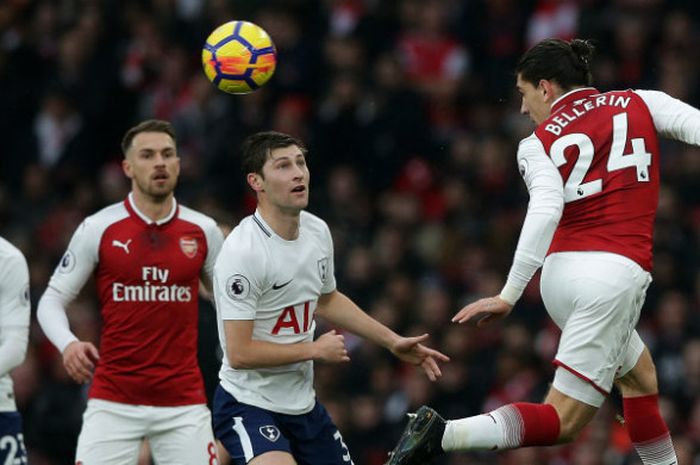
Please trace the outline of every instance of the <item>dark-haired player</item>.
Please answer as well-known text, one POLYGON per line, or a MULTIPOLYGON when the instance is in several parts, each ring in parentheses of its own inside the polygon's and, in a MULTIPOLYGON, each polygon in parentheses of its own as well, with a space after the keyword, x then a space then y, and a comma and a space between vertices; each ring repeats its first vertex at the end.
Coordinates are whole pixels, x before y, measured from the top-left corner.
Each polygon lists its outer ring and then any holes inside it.
POLYGON ((142 439, 147 438, 157 464, 210 465, 218 463, 209 413, 207 408, 203 382, 197 361, 198 293, 200 278, 210 284, 215 259, 223 242, 223 235, 213 219, 177 203, 173 195, 180 169, 174 130, 169 122, 148 119, 126 132, 122 145, 124 154, 123 169, 132 186, 129 196, 122 202, 107 207, 85 219, 75 232, 39 303, 38 318, 44 332, 63 355, 64 366, 71 377, 78 383, 91 382, 89 398, 77 447, 76 462, 88 465, 114 465, 135 464, 142 439), (101 306, 102 326, 99 352, 91 342, 79 340, 70 330, 65 311, 66 306, 78 293, 93 273, 101 306))
POLYGON ((340 433, 323 406, 317 401, 313 385, 313 362, 319 360, 334 363, 350 361, 343 335, 331 330, 314 339, 317 316, 336 327, 349 331, 387 348, 400 359, 421 367, 432 381, 441 375, 437 361, 447 361, 446 355, 422 345, 428 335, 402 337, 364 312, 350 299, 336 289, 333 244, 329 228, 323 220, 305 211, 309 197, 310 176, 306 161, 306 149, 299 140, 282 133, 269 131, 255 134, 246 139, 242 152, 242 163, 248 185, 256 193, 258 205, 254 214, 243 219, 227 238, 215 265, 214 290, 217 306, 220 340, 224 355, 213 411, 215 434, 231 455, 233 463, 240 465, 352 465, 352 460, 340 433))
POLYGON ((522 97, 521 111, 538 124, 533 134, 521 141, 516 159, 530 195, 528 210, 506 284, 498 296, 482 299, 461 309, 452 320, 460 324, 481 316, 478 326, 507 317, 536 270, 542 266, 541 292, 547 311, 563 332, 554 362, 556 370, 552 386, 543 403, 511 403, 486 414, 445 422, 434 410, 423 406, 407 427, 388 464, 395 465, 417 465, 447 450, 498 450, 521 447, 550 445, 572 441, 598 410, 615 383, 622 394, 625 423, 636 450, 645 465, 675 465, 676 459, 669 431, 659 412, 657 378, 651 355, 635 330, 651 277, 653 226, 659 192, 659 151, 657 134, 700 146, 700 111, 659 91, 626 90, 601 93, 593 87, 589 65, 594 48, 586 41, 548 39, 529 49, 517 66, 517 87, 522 97))

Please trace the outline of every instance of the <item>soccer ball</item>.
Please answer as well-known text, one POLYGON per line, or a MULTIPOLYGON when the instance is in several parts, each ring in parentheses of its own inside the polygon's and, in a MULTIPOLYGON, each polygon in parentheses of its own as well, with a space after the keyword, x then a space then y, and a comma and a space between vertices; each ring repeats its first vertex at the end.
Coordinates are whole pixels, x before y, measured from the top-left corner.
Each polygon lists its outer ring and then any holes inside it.
POLYGON ((265 30, 255 24, 244 21, 230 21, 216 28, 208 37, 202 51, 202 62, 205 73, 211 82, 223 91, 233 94, 247 94, 263 86, 273 76, 276 66, 276 50, 270 37, 265 30))

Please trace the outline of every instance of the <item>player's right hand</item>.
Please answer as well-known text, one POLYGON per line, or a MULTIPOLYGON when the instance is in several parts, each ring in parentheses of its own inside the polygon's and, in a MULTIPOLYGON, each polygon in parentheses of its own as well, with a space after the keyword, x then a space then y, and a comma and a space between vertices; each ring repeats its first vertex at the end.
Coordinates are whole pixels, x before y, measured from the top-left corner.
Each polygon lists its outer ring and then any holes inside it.
POLYGON ((344 336, 340 334, 336 334, 336 330, 332 330, 323 334, 315 341, 314 341, 316 353, 315 359, 330 362, 346 362, 350 361, 347 351, 344 344, 344 336))
POLYGON ((66 370, 73 380, 81 384, 86 383, 90 381, 95 367, 95 363, 99 360, 99 353, 96 347, 91 342, 73 341, 67 345, 63 352, 63 363, 66 370))
POLYGON ((512 305, 500 298, 500 296, 492 296, 494 297, 483 298, 475 302, 464 307, 453 317, 451 321, 457 323, 465 323, 473 318, 477 320, 476 325, 480 328, 490 323, 507 317, 513 309, 512 305))

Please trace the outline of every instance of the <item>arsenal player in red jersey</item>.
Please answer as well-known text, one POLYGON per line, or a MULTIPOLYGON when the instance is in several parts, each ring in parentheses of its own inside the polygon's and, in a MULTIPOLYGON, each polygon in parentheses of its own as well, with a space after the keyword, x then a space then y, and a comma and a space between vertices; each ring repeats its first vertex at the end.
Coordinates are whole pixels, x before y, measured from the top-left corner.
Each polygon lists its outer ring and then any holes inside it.
POLYGON ((63 355, 64 366, 71 377, 78 383, 91 383, 88 404, 77 446, 76 461, 92 465, 135 464, 142 439, 147 438, 157 463, 189 465, 209 465, 218 463, 201 375, 197 362, 198 291, 200 278, 210 286, 214 262, 223 242, 223 235, 213 219, 177 203, 173 195, 180 169, 174 130, 167 121, 147 120, 127 131, 122 144, 124 154, 123 171, 131 181, 131 192, 124 201, 107 207, 86 218, 75 232, 39 303, 38 318, 44 332, 63 355), (99 351, 90 341, 80 341, 70 330, 64 309, 94 273, 103 320, 99 351))
POLYGON ((476 318, 478 327, 508 315, 537 269, 542 267, 541 293, 547 311, 562 332, 554 363, 556 369, 552 386, 543 403, 511 403, 486 414, 445 422, 435 411, 424 405, 409 423, 390 460, 390 465, 414 465, 427 463, 432 456, 455 450, 498 450, 529 446, 552 445, 573 440, 592 418, 615 384, 622 394, 625 425, 644 465, 675 465, 677 461, 667 426, 659 413, 656 370, 650 354, 635 329, 651 278, 653 224, 658 202, 659 180, 659 153, 657 134, 700 146, 700 111, 662 92, 639 90, 600 92, 593 87, 589 65, 594 48, 587 41, 547 39, 526 52, 517 67, 517 87, 522 97, 521 111, 538 124, 533 134, 521 141, 517 156, 519 169, 530 194, 528 209, 507 282, 499 295, 479 300, 461 309, 452 320, 462 324, 476 318))

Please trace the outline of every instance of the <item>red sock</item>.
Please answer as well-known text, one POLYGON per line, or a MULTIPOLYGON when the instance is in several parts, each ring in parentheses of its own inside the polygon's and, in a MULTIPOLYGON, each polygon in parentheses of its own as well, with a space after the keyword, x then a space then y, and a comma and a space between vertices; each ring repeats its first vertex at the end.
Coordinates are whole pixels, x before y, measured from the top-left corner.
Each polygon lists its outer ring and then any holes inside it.
POLYGON ((519 415, 522 418, 523 426, 521 447, 534 446, 543 446, 556 444, 559 438, 560 428, 560 420, 556 411, 552 405, 546 404, 520 403, 515 403, 511 405, 518 411, 519 415))
POLYGON ((644 464, 669 464, 676 463, 676 457, 667 425, 661 416, 658 405, 658 394, 629 398, 623 398, 624 417, 630 438, 644 464))
POLYGON ((633 443, 641 443, 656 439, 669 433, 668 427, 660 414, 658 404, 658 395, 655 394, 646 396, 629 398, 623 398, 623 412, 629 435, 633 443))

